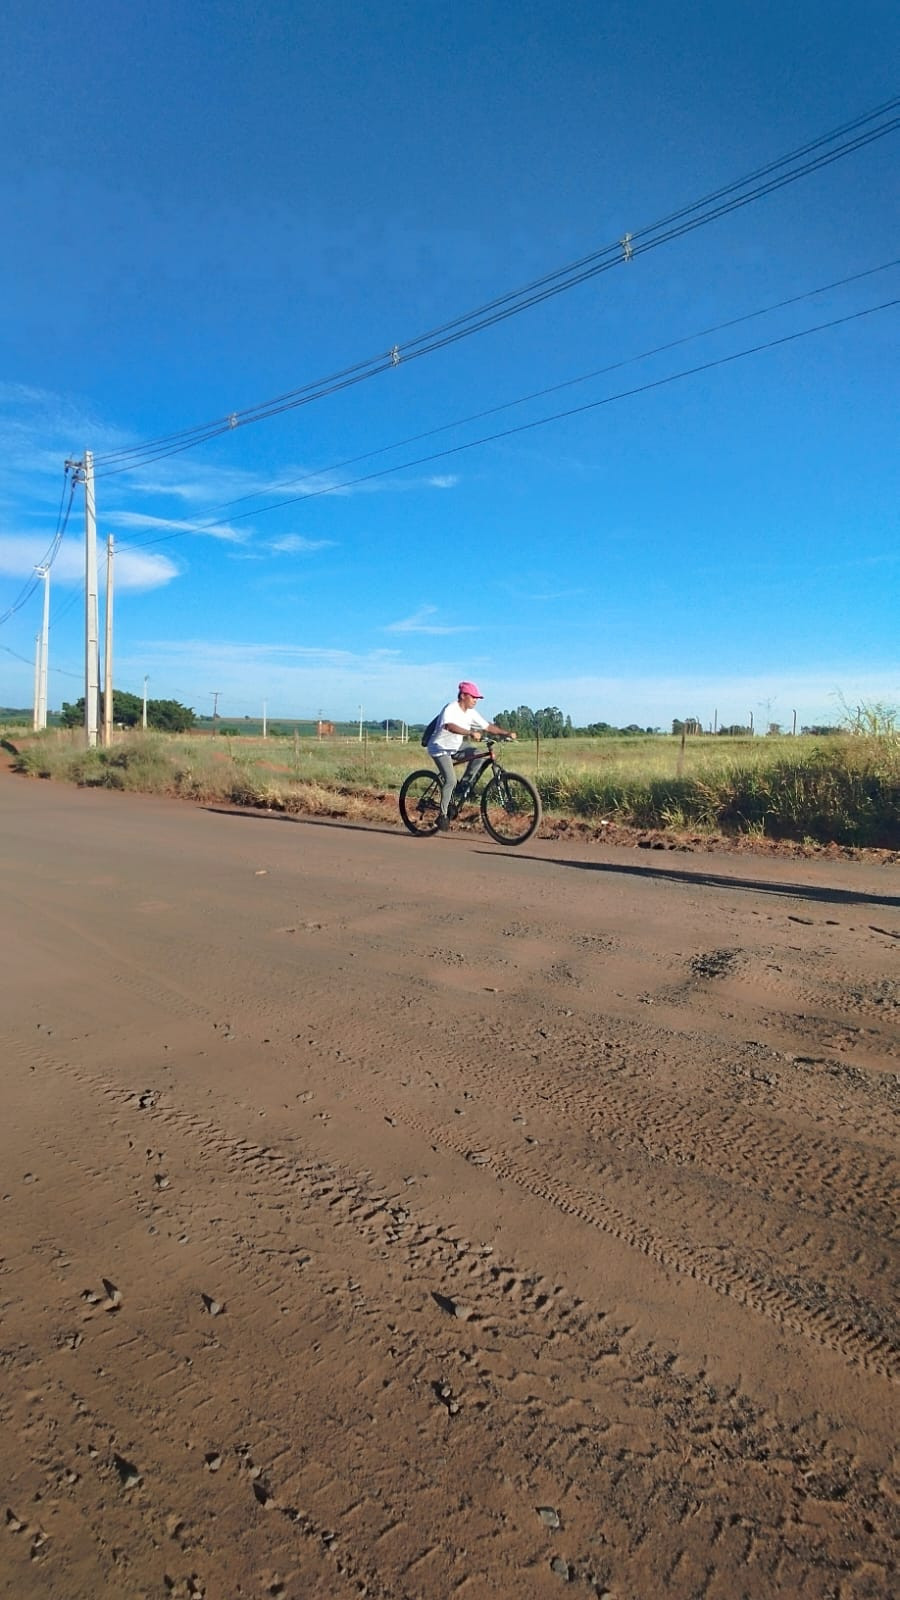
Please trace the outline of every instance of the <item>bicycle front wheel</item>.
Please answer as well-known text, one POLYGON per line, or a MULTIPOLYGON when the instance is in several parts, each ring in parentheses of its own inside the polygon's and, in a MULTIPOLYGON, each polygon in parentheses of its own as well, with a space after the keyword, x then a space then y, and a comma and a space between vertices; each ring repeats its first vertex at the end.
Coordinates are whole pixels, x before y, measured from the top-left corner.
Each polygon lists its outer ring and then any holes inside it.
POLYGON ((504 845, 516 845, 526 842, 534 834, 540 823, 542 814, 540 797, 535 787, 527 778, 512 772, 494 774, 481 795, 481 816, 486 831, 497 842, 504 845))
POLYGON ((399 809, 404 824, 411 833, 421 836, 431 835, 437 831, 441 797, 441 782, 436 773, 424 770, 412 772, 405 780, 399 794, 399 809))

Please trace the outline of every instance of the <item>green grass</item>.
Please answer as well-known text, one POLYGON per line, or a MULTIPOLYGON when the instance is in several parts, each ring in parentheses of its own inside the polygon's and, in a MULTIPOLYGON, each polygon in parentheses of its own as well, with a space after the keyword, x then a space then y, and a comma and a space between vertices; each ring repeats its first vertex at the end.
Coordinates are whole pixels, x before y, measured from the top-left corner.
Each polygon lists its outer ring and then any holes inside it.
MULTIPOLYGON (((858 846, 900 847, 900 736, 891 717, 882 717, 838 738, 790 737, 729 739, 703 735, 685 742, 669 736, 561 740, 517 743, 502 752, 510 766, 534 778, 547 813, 599 822, 600 818, 640 827, 740 834, 858 846)), ((82 733, 51 730, 37 737, 10 730, 13 743, 24 745, 14 764, 19 772, 92 786, 169 793, 204 801, 221 801, 286 810, 327 810, 356 815, 366 792, 396 793, 407 771, 430 762, 417 742, 297 739, 120 733, 111 749, 84 750, 82 733)))

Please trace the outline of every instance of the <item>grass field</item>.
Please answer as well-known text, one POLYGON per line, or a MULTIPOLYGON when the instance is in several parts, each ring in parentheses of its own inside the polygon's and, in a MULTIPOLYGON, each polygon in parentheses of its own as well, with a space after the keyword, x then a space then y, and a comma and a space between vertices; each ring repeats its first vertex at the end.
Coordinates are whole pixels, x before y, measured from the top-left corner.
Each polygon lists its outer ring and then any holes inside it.
MULTIPOLYGON (((891 715, 878 714, 865 728, 826 740, 810 736, 739 738, 697 736, 682 743, 677 737, 658 736, 519 742, 503 750, 506 762, 536 780, 546 813, 657 828, 734 833, 859 846, 900 847, 900 734, 891 715)), ((430 762, 418 743, 368 738, 277 738, 119 733, 111 749, 85 750, 83 733, 51 729, 37 736, 10 729, 9 737, 19 750, 14 765, 22 773, 84 784, 176 794, 202 801, 221 801, 282 810, 362 814, 367 793, 397 791, 407 771, 430 762)))

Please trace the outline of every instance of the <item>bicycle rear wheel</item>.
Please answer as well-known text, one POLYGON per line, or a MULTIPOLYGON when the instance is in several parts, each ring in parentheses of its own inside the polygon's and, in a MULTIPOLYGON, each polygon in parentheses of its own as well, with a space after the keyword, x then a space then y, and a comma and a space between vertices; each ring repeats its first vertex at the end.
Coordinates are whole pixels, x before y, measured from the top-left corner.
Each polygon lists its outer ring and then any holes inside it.
POLYGON ((404 781, 399 796, 399 809, 404 824, 412 834, 423 836, 437 832, 441 798, 441 782, 436 773, 419 769, 410 774, 404 781))
POLYGON ((540 797, 534 785, 526 778, 516 773, 504 771, 494 775, 483 790, 481 798, 481 816, 486 831, 497 842, 504 845, 516 845, 526 842, 534 834, 540 823, 542 814, 540 797))

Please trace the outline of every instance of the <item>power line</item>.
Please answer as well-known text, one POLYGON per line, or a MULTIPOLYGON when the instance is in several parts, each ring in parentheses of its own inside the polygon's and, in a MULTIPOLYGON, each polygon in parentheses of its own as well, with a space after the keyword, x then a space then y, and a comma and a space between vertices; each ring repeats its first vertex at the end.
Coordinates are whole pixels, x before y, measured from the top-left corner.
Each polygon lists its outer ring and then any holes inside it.
MULTIPOLYGON (((50 568, 56 557, 67 527, 75 489, 75 479, 68 480, 68 465, 64 473, 63 487, 54 535, 50 545, 36 567, 50 568), (67 482, 70 490, 68 504, 63 515, 63 504, 67 482)), ((41 580, 35 571, 27 581, 17 598, 0 617, 0 625, 5 623, 22 608, 32 596, 41 580)))
POLYGON ((578 385, 697 340, 720 332, 899 266, 900 257, 806 291, 669 341, 607 365, 454 420, 301 475, 214 505, 208 514, 256 499, 277 489, 293 487, 406 446, 578 385))
MULTIPOLYGON (((680 380, 713 370, 749 356, 792 343, 816 333, 823 332, 900 305, 900 297, 752 346, 594 401, 524 423, 345 481, 265 505, 230 520, 235 521, 264 514, 409 469, 453 456, 488 443, 492 443, 632 397, 658 389, 680 380)), ((225 524, 211 523, 195 530, 180 530, 124 548, 142 548, 186 536, 187 532, 208 531, 225 524)))
MULTIPOLYGON (((28 666, 32 666, 33 662, 10 647, 5 645, 0 645, 0 649, 14 658, 23 662, 28 666)), ((82 674, 75 672, 68 671, 62 668, 48 667, 48 671, 61 675, 79 679, 81 678, 82 674)))
POLYGON ((667 242, 677 238, 804 177, 900 128, 900 116, 872 128, 871 124, 900 106, 899 96, 743 177, 596 251, 412 339, 330 375, 253 406, 212 421, 96 457, 97 477, 130 470, 195 447, 238 427, 265 420, 334 393, 479 332, 667 242), (836 149, 824 149, 839 139, 845 140, 836 149))

